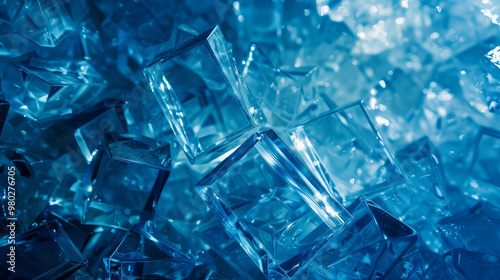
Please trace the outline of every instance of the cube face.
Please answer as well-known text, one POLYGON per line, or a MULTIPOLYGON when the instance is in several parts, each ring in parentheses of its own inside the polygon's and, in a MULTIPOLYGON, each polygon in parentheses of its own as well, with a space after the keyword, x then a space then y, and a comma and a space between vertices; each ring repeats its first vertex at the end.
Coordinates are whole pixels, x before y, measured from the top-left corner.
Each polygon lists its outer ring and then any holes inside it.
POLYGON ((6 64, 4 75, 5 82, 2 84, 2 88, 8 101, 11 103, 12 110, 33 120, 38 121, 45 121, 73 114, 90 105, 94 100, 87 95, 98 96, 99 92, 106 86, 106 82, 98 72, 86 61, 67 62, 61 61, 51 61, 34 57, 24 57, 22 58, 13 60, 6 64))
POLYGON ((13 28, 39 45, 45 47, 54 47, 68 33, 75 30, 79 21, 85 16, 88 11, 88 7, 84 3, 77 1, 37 0, 27 0, 19 14, 12 24, 13 28))
POLYGON ((437 228, 443 241, 443 245, 447 248, 461 248, 473 251, 480 251, 485 253, 497 255, 500 250, 500 243, 497 242, 500 237, 500 208, 496 205, 485 202, 481 202, 474 207, 465 211, 460 212, 439 221, 437 228))
POLYGON ((392 214, 403 220, 413 226, 415 222, 426 220, 434 220, 442 218, 449 214, 449 203, 446 193, 446 184, 440 156, 433 144, 428 137, 423 137, 413 142, 396 152, 395 157, 402 169, 406 174, 408 180, 397 187, 386 190, 379 193, 373 193, 370 197, 377 203, 392 214))
POLYGON ((298 113, 300 103, 306 103, 304 91, 300 80, 292 76, 291 74, 276 68, 271 62, 259 45, 252 44, 243 71, 243 77, 255 99, 261 106, 269 125, 276 127, 280 127, 287 126, 294 121, 298 113))
POLYGON ((195 161, 214 148, 224 146, 226 138, 233 138, 238 137, 264 121, 258 106, 249 100, 246 86, 238 75, 230 50, 225 42, 218 26, 204 32, 199 35, 168 51, 158 60, 146 68, 144 72, 159 103, 178 139, 191 162, 195 161))
POLYGON ((355 216, 340 234, 325 247, 309 265, 315 268, 327 279, 370 279, 387 276, 396 264, 409 253, 409 249, 416 243, 418 236, 416 232, 365 197, 360 197, 346 209, 355 216))
POLYGON ((215 214, 222 222, 228 231, 239 243, 263 273, 271 278, 277 275, 290 279, 310 258, 318 250, 335 234, 335 230, 351 217, 340 204, 330 196, 314 177, 288 149, 272 130, 253 135, 228 158, 197 184, 197 190, 215 214))
POLYGON ((84 179, 84 185, 87 189, 88 197, 83 210, 82 219, 85 223, 110 226, 125 229, 129 228, 146 217, 151 218, 154 206, 157 201, 170 172, 170 154, 168 146, 154 149, 149 145, 133 139, 120 136, 107 134, 106 145, 94 158, 84 179))
POLYGON ((16 272, 14 275, 6 269, 11 266, 7 262, 9 257, 7 255, 10 251, 11 245, 7 244, 7 240, 0 242, 0 252, 2 252, 2 257, 0 257, 0 275, 6 276, 11 275, 3 279, 64 279, 85 265, 88 261, 76 248, 59 223, 54 221, 38 227, 24 232, 16 236, 16 254, 15 259, 16 263, 15 268, 16 272))
POLYGON ((456 248, 449 251, 444 254, 431 266, 426 274, 428 279, 495 279, 500 272, 500 262, 498 255, 488 254, 456 248))
POLYGON ((96 115, 92 118, 86 118, 93 112, 85 114, 84 119, 89 120, 75 130, 74 136, 83 155, 89 164, 90 163, 100 144, 102 144, 104 140, 104 131, 107 130, 113 131, 119 133, 127 133, 127 126, 125 122, 123 114, 124 106, 124 102, 117 100, 108 100, 96 108, 96 115))
POLYGON ((86 213, 82 218, 89 223, 97 217, 105 213, 116 213, 119 215, 123 214, 132 225, 139 221, 139 218, 145 207, 150 194, 155 186, 155 181, 150 182, 150 178, 157 178, 161 171, 144 166, 131 164, 111 159, 106 155, 100 165, 98 175, 95 179, 96 183, 93 188, 95 189, 87 205, 87 209, 86 213), (121 195, 119 200, 116 196, 120 191, 126 193, 126 195, 121 195), (116 179, 123 178, 120 180, 116 179))
POLYGON ((289 132, 295 146, 309 167, 316 172, 325 185, 329 186, 336 185, 341 196, 346 201, 351 201, 360 195, 369 193, 387 187, 393 183, 402 181, 403 177, 392 156, 387 149, 369 118, 362 103, 358 102, 335 111, 323 115, 302 125, 292 128, 289 132))
POLYGON ((195 266, 195 262, 176 250, 176 248, 157 230, 152 222, 148 221, 134 226, 127 234, 107 261, 106 268, 108 270, 110 279, 143 279, 159 274, 170 279, 185 279, 195 266))
POLYGON ((212 216, 211 219, 200 224, 195 230, 200 239, 201 239, 210 246, 211 250, 215 251, 216 253, 242 277, 249 280, 263 280, 267 279, 261 271, 255 268, 253 261, 245 251, 231 235, 225 230, 224 225, 221 224, 217 218, 212 216))
POLYGON ((464 194, 469 198, 472 205, 476 203, 477 200, 487 201, 494 204, 500 203, 500 182, 499 178, 500 174, 500 165, 497 158, 500 156, 500 131, 493 130, 488 128, 482 127, 480 130, 478 139, 477 139, 473 148, 473 159, 468 172, 465 182, 462 187, 464 194))

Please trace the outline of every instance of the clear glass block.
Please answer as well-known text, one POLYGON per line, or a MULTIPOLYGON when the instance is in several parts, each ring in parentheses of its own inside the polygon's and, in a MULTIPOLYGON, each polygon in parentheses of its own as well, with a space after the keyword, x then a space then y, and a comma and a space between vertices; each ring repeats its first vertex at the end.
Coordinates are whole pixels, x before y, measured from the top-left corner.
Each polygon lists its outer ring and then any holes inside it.
POLYGON ((461 97, 454 95, 447 89, 435 82, 431 82, 428 88, 424 89, 424 98, 422 106, 417 112, 417 114, 412 122, 407 124, 411 129, 412 132, 405 135, 413 137, 415 140, 425 135, 436 145, 442 157, 443 165, 448 183, 462 187, 463 181, 467 178, 468 170, 472 161, 472 149, 479 133, 479 128, 475 121, 471 115, 471 107, 463 102, 461 97))
POLYGON ((379 278, 384 279, 392 270, 406 255, 411 254, 418 237, 417 232, 381 208, 363 195, 353 202, 347 209, 355 218, 347 223, 345 229, 335 238, 313 259, 308 268, 327 279, 374 279, 379 278))
POLYGON ((223 259, 226 264, 236 271, 236 274, 243 279, 252 280, 263 280, 267 279, 261 270, 255 268, 255 264, 236 239, 232 237, 218 219, 212 215, 207 215, 207 218, 196 227, 195 231, 197 234, 198 238, 208 245, 219 257, 223 259))
POLYGON ((53 47, 66 35, 71 32, 76 30, 78 25, 88 13, 89 9, 85 2, 74 0, 63 1, 55 0, 27 0, 24 4, 19 14, 13 22, 12 27, 25 37, 32 40, 43 47, 53 47))
POLYGON ((74 136, 83 155, 89 164, 97 151, 99 145, 103 143, 104 137, 104 131, 107 130, 119 133, 127 133, 127 125, 125 121, 124 112, 126 108, 125 103, 119 100, 108 100, 72 119, 72 125, 78 127, 74 132, 74 136))
POLYGON ((205 250, 200 239, 196 234, 194 230, 204 217, 208 215, 210 212, 201 198, 194 189, 194 184, 206 173, 198 174, 189 167, 193 166, 184 158, 180 159, 184 154, 177 143, 176 146, 171 146, 174 159, 176 153, 181 153, 174 162, 168 181, 165 185, 158 202, 154 218, 155 225, 162 233, 165 236, 176 243, 178 249, 184 252, 189 252, 194 260, 208 262, 205 250))
POLYGON ((473 160, 466 180, 463 189, 465 195, 475 201, 480 200, 486 201, 498 205, 500 202, 500 164, 498 159, 500 158, 500 131, 490 129, 483 127, 480 131, 479 137, 474 147, 473 160))
POLYGON ((93 275, 102 275, 105 277, 107 274, 103 260, 111 256, 114 251, 122 241, 128 231, 123 230, 115 228, 105 227, 96 227, 89 235, 82 252, 86 257, 89 261, 87 266, 93 275))
POLYGON ((87 193, 87 199, 82 214, 82 221, 87 224, 117 227, 123 229, 128 229, 142 220, 152 218, 153 212, 171 169, 169 145, 161 146, 150 140, 129 135, 121 135, 114 133, 106 132, 103 146, 91 162, 83 181, 83 186, 87 193))
POLYGON ((243 76, 255 99, 261 107, 268 121, 268 124, 274 127, 286 127, 290 125, 297 116, 299 105, 304 96, 304 92, 302 88, 302 82, 298 79, 285 72, 278 69, 272 64, 270 60, 256 44, 252 44, 250 50, 243 72, 243 76))
POLYGON ((40 155, 32 150, 25 151, 23 146, 20 148, 10 147, 6 145, 0 148, 0 171, 1 169, 0 179, 7 182, 0 187, 0 222, 4 224, 9 224, 8 217, 16 215, 16 226, 18 230, 25 229, 30 226, 47 206, 49 198, 55 187, 54 181, 46 180, 39 175, 37 163, 41 161, 40 155), (13 192, 12 187, 14 187, 15 201, 16 206, 13 214, 8 208, 9 192, 13 192), (15 166, 15 186, 9 185, 8 172, 15 166))
POLYGON ((242 142, 236 140, 248 135, 255 127, 263 123, 265 119, 258 105, 253 102, 246 86, 238 74, 231 51, 225 41, 220 28, 216 26, 190 39, 162 54, 158 55, 156 60, 145 69, 144 73, 163 111, 187 156, 192 163, 210 153, 211 157, 204 159, 216 158, 232 149, 242 142))
POLYGON ((500 257, 496 254, 486 254, 482 252, 476 252, 457 248, 449 251, 442 255, 428 270, 426 274, 426 279, 493 279, 497 278, 500 272, 500 257))
POLYGON ((44 225, 37 227, 16 235, 15 254, 15 274, 7 269, 11 266, 6 262, 11 258, 7 255, 11 252, 11 246, 8 242, 8 238, 2 238, 0 241, 0 276, 4 279, 64 279, 82 267, 86 265, 88 261, 74 245, 71 240, 57 221, 53 221, 44 225))
POLYGON ((160 233, 150 221, 134 226, 125 236, 119 245, 109 258, 104 259, 105 264, 108 271, 110 279, 146 279, 160 275, 165 278, 177 280, 186 279, 196 265, 195 261, 191 259, 177 250, 175 244, 173 244, 160 233))
POLYGON ((362 102, 357 102, 334 111, 328 112, 317 118, 292 128, 288 131, 297 150, 308 166, 332 192, 338 192, 345 202, 352 201, 360 195, 367 194, 387 188, 393 184, 404 180, 400 170, 366 112, 366 108, 362 102))
POLYGON ((11 104, 12 110, 35 121, 46 121, 68 117, 81 111, 98 102, 99 93, 105 88, 106 82, 98 72, 86 61, 69 61, 47 60, 34 56, 25 56, 12 60, 7 63, 3 76, 2 89, 7 99, 11 104))
POLYGON ((257 266, 268 278, 293 278, 322 246, 336 234, 343 224, 352 217, 326 190, 315 177, 289 149, 271 129, 253 135, 225 160, 196 185, 196 189, 233 238, 239 243, 257 266))
POLYGON ((441 237, 443 244, 443 252, 455 248, 460 248, 475 251, 480 251, 484 253, 497 254, 500 252, 500 243, 498 241, 500 237, 500 208, 496 205, 486 202, 482 202, 471 208, 440 220, 437 225, 437 229, 441 237))
POLYGON ((396 160, 400 165, 406 176, 407 181, 395 187, 370 195, 371 199, 395 216, 407 223, 415 227, 417 222, 425 220, 427 224, 431 224, 444 217, 450 214, 449 211, 450 207, 446 192, 446 183, 441 158, 435 147, 428 137, 423 137, 411 143, 402 149, 397 151, 395 155, 396 160))

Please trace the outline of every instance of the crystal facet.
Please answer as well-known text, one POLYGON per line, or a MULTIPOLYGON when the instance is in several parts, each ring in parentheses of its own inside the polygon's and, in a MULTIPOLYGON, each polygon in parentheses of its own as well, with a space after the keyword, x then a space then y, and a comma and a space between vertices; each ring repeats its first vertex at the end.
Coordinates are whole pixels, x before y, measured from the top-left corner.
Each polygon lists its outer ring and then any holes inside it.
POLYGON ((119 133, 125 133, 127 132, 124 114, 123 113, 125 105, 121 100, 108 100, 96 106, 92 111, 83 112, 81 117, 77 116, 72 119, 72 125, 78 127, 75 132, 74 135, 80 149, 86 160, 90 163, 99 145, 103 143, 104 137, 104 131, 107 130, 119 133), (89 120, 89 115, 92 118, 89 120))
POLYGON ((362 196, 352 203, 347 209, 355 217, 346 226, 344 230, 325 247, 309 265, 310 269, 316 270, 326 279, 372 279, 383 278, 389 274, 396 264, 400 262, 417 240, 418 236, 416 232, 371 201, 362 196))
POLYGON ((39 227, 29 230, 17 235, 15 246, 9 245, 7 237, 0 239, 0 276, 4 279, 8 280, 21 279, 47 279, 62 280, 86 264, 87 260, 75 247, 68 236, 57 221, 53 221, 39 227), (7 254, 13 254, 15 262, 15 271, 13 274, 8 268, 13 267, 8 263, 11 257, 7 254))
MULTIPOLYGON (((247 88, 238 73, 230 50, 225 41, 220 28, 216 26, 190 39, 170 50, 158 56, 157 60, 146 68, 144 72, 156 97, 172 128, 190 161, 193 162, 211 151, 220 150, 222 154, 233 148, 238 141, 230 141, 243 136, 255 126, 263 123, 264 117, 259 107, 251 101, 247 88)), ((215 158, 220 155, 216 153, 215 158)))
POLYGON ((22 9, 12 25, 15 29, 26 37, 32 40, 41 46, 53 47, 67 34, 75 30, 77 25, 85 16, 88 12, 88 8, 85 2, 74 0, 63 1, 53 0, 26 0, 22 9))
POLYGON ((290 129, 289 133, 296 148, 311 169, 315 171, 325 185, 336 189, 344 201, 352 201, 361 194, 366 194, 386 188, 392 184, 403 180, 401 173, 395 162, 367 114, 363 103, 358 102, 334 111, 326 113, 315 119, 290 129))
POLYGON ((454 214, 453 216, 444 218, 436 225, 443 241, 445 248, 461 248, 473 251, 478 251, 496 255, 500 250, 500 243, 496 242, 500 239, 500 208, 487 202, 483 202, 468 210, 454 214))
POLYGON ((500 204, 500 163, 497 161, 500 156, 500 131, 483 128, 480 133, 479 140, 476 144, 473 163, 472 163, 468 178, 464 186, 464 194, 475 200, 482 200, 487 201, 496 205, 500 204))
POLYGON ((253 135, 231 155, 196 185, 197 190, 228 231, 240 244, 261 271, 270 278, 279 277, 292 278, 314 254, 318 250, 326 243, 351 216, 326 190, 271 129, 253 135))
POLYGON ((114 133, 106 132, 103 146, 93 159, 84 179, 84 188, 88 195, 82 215, 82 220, 86 223, 107 226, 111 226, 126 229, 146 218, 151 218, 153 211, 170 172, 170 151, 169 146, 159 146, 153 141, 143 140, 152 144, 147 144, 128 135, 121 135, 114 133))
POLYGON ((106 82, 98 72, 86 61, 63 61, 47 60, 34 56, 25 56, 11 61, 7 64, 3 76, 5 80, 2 84, 2 88, 5 94, 7 99, 11 104, 11 109, 22 115, 26 115, 29 118, 36 121, 44 121, 68 116, 76 113, 98 101, 99 92, 105 87, 106 82))
POLYGON ((412 223, 424 220, 438 219, 448 214, 449 207, 449 203, 446 197, 446 184, 442 168, 440 156, 437 152, 434 146, 427 137, 425 137, 413 142, 395 153, 396 160, 401 166, 407 177, 407 181, 398 186, 384 191, 380 193, 376 193, 371 196, 374 201, 402 220, 413 225, 412 223))
POLYGON ((107 267, 110 279, 147 279, 156 275, 160 275, 169 279, 185 279, 190 273, 195 265, 195 262, 176 250, 175 245, 171 244, 154 226, 152 222, 149 221, 144 223, 135 225, 126 235, 120 244, 107 261, 107 267))

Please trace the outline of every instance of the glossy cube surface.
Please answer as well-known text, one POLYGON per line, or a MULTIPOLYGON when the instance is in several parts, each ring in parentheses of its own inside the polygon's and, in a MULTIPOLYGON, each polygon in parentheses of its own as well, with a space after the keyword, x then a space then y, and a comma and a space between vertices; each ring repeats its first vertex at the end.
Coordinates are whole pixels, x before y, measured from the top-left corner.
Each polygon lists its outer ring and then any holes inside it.
POLYGON ((170 172, 171 167, 169 146, 157 146, 153 143, 148 144, 125 135, 107 132, 105 138, 103 147, 94 158, 88 169, 83 182, 87 195, 82 215, 83 223, 115 227, 125 229, 145 219, 151 218, 156 204, 170 172))
POLYGON ((315 172, 326 186, 336 186, 338 192, 345 201, 352 201, 360 195, 366 194, 386 188, 397 182, 401 182, 403 177, 398 167, 367 114, 363 102, 357 102, 334 111, 330 111, 317 118, 289 130, 289 134, 297 150, 311 170, 315 172))
POLYGON ((231 155, 196 185, 196 189, 227 230, 240 244, 260 270, 269 278, 292 278, 296 272, 303 268, 316 251, 322 247, 351 216, 327 191, 307 168, 298 159, 271 129, 253 135, 231 155))
POLYGON ((232 148, 239 142, 233 140, 242 136, 256 126, 264 123, 264 117, 258 106, 251 99, 246 86, 238 74, 230 49, 225 41, 220 28, 216 26, 159 55, 156 60, 145 69, 144 73, 164 113, 190 161, 194 162, 210 151, 221 150, 223 154, 232 148))

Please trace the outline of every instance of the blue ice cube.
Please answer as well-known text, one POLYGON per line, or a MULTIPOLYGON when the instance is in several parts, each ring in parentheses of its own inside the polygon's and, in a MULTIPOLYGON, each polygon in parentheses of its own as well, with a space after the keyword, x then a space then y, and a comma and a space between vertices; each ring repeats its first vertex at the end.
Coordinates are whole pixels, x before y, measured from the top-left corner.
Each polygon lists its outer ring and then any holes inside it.
POLYGON ((325 243, 332 238, 341 226, 352 217, 329 193, 326 189, 287 147, 271 129, 253 135, 232 154, 196 185, 196 189, 233 238, 239 243, 257 266, 268 278, 280 277, 288 279, 293 278, 325 243))

